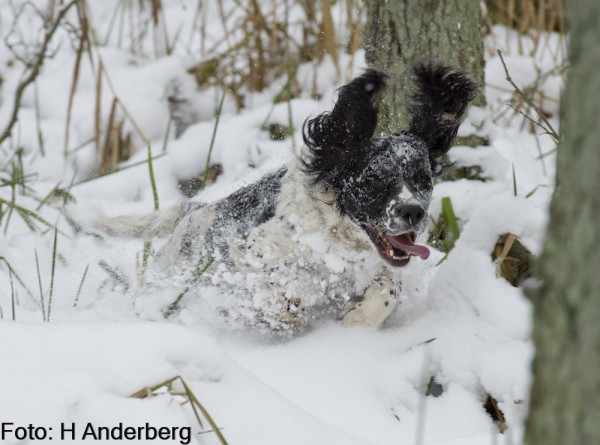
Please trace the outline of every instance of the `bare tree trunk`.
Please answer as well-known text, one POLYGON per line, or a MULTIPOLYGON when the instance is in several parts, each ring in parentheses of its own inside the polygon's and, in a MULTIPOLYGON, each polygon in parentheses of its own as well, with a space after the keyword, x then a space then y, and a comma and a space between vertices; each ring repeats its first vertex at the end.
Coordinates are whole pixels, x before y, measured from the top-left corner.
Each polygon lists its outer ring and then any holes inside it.
POLYGON ((544 284, 532 296, 534 303, 534 339, 536 354, 533 366, 534 377, 526 435, 527 445, 600 445, 600 195, 600 126, 598 120, 600 113, 600 77, 597 72, 600 66, 600 7, 597 0, 572 0, 569 5, 570 40, 569 55, 571 66, 561 111, 563 140, 558 151, 556 190, 551 204, 549 225, 543 253, 539 262, 539 272, 544 284))
MULTIPOLYGON (((407 121, 404 101, 406 88, 412 85, 407 75, 407 66, 416 60, 432 59, 463 68, 483 85, 484 73, 482 30, 483 26, 479 0, 364 0, 367 7, 367 20, 364 34, 367 63, 386 70, 391 76, 390 87, 382 100, 378 130, 387 134, 397 132, 406 128, 407 121)), ((485 96, 481 92, 473 104, 478 106, 485 105, 485 96)))

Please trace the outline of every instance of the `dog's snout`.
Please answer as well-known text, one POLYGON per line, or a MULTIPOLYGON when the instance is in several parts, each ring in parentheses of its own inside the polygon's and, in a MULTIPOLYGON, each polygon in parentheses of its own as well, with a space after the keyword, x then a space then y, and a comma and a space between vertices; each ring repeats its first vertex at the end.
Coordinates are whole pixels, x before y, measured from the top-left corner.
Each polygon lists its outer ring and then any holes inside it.
POLYGON ((407 223, 411 225, 417 225, 424 217, 425 213, 422 207, 418 205, 404 205, 399 210, 399 216, 407 223))

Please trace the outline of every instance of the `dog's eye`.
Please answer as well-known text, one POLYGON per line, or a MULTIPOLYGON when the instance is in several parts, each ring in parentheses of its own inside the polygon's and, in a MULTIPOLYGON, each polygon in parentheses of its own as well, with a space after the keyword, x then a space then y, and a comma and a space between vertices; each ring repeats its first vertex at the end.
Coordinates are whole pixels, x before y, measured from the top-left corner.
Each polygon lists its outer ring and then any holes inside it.
POLYGON ((378 191, 382 191, 386 189, 387 185, 385 181, 384 181, 380 178, 376 176, 370 176, 368 177, 367 177, 365 182, 367 186, 373 189, 378 191))
POLYGON ((432 187, 432 179, 429 175, 421 174, 416 177, 414 181, 417 186, 421 189, 425 189, 424 190, 428 189, 432 187))

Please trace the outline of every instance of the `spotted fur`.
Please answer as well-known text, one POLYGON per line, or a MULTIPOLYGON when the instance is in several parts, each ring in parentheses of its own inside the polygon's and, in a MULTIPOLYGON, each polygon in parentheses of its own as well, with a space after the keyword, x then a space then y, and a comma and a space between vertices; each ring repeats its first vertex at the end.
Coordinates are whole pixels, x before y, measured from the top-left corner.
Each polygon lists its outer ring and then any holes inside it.
POLYGON ((154 273, 153 284, 187 286, 198 300, 213 298, 211 306, 227 323, 255 327, 288 335, 308 327, 316 318, 342 319, 345 323, 379 326, 395 308, 401 287, 401 271, 413 255, 425 257, 427 249, 414 244, 415 239, 424 229, 439 157, 450 149, 466 107, 477 91, 477 85, 463 72, 439 64, 427 63, 414 66, 415 90, 407 100, 411 118, 409 128, 401 134, 374 138, 377 116, 376 95, 385 88, 387 77, 381 70, 369 69, 340 90, 334 109, 306 121, 303 132, 305 147, 299 159, 215 203, 203 204, 188 202, 166 212, 142 217, 122 217, 102 222, 101 226, 113 234, 133 234, 147 239, 169 233, 169 237, 152 261, 154 273), (199 278, 195 275, 204 263, 211 266, 199 278))

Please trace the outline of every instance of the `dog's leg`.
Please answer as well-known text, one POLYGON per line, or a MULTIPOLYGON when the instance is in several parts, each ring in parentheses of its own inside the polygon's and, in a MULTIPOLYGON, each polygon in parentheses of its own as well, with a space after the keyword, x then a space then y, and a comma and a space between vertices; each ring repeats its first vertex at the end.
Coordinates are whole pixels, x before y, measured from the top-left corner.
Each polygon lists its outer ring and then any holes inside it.
POLYGON ((379 327, 389 316, 395 308, 398 302, 398 297, 399 289, 396 289, 397 285, 388 277, 385 276, 378 279, 370 286, 365 291, 363 300, 355 305, 343 319, 343 324, 349 326, 368 326, 379 327))

